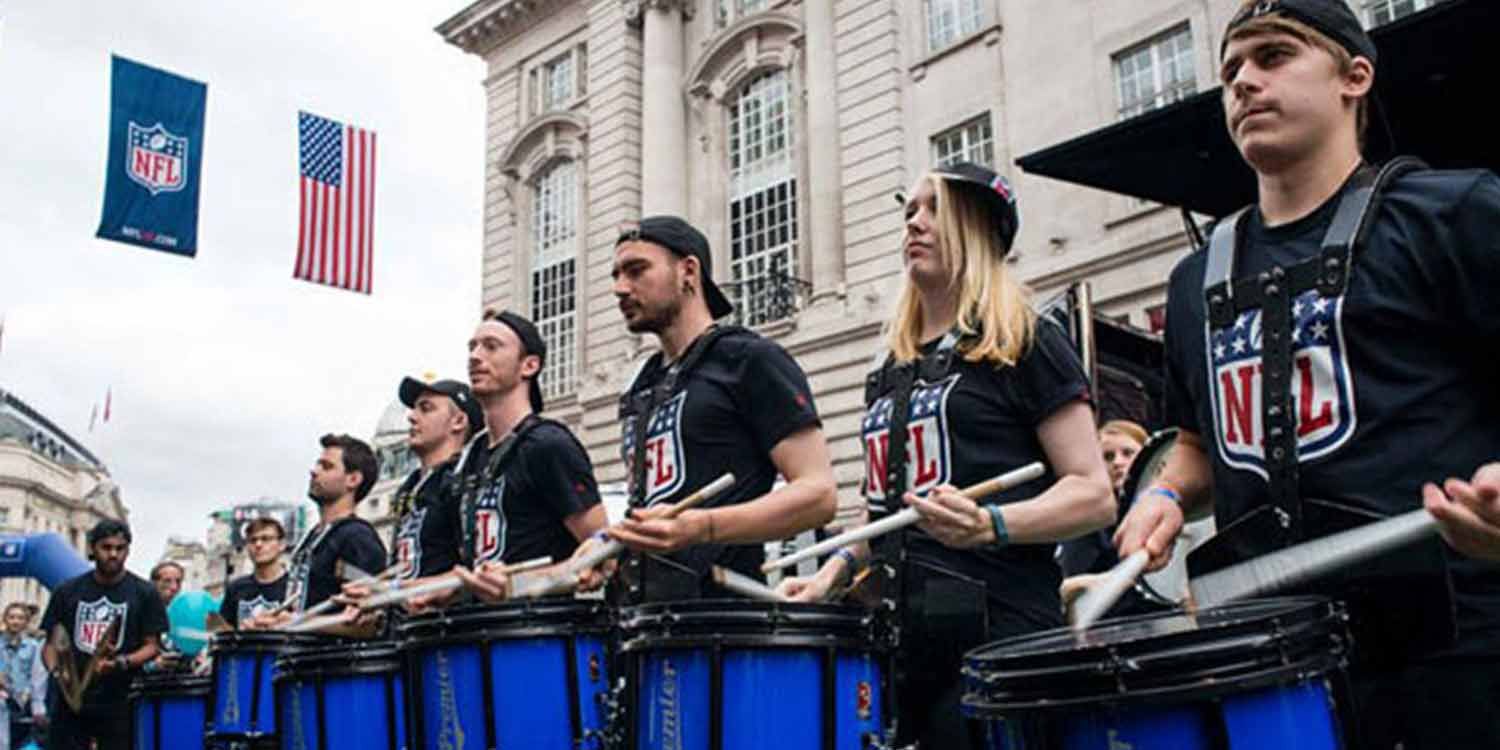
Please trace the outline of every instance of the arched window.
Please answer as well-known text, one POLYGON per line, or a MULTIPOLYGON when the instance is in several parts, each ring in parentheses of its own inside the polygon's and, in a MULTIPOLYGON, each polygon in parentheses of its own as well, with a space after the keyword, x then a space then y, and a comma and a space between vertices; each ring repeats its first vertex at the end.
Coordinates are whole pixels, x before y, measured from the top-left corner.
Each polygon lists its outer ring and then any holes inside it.
POLYGON ((557 162, 534 179, 530 229, 533 251, 530 279, 531 307, 530 314, 547 346, 547 361, 542 381, 544 395, 549 398, 572 392, 577 370, 576 319, 576 252, 578 193, 576 163, 570 159, 557 162))
POLYGON ((797 273, 797 188, 793 114, 787 72, 778 69, 758 76, 744 84, 728 103, 728 145, 729 173, 728 205, 732 291, 743 325, 757 325, 792 314, 795 305, 787 304, 789 283, 797 273))

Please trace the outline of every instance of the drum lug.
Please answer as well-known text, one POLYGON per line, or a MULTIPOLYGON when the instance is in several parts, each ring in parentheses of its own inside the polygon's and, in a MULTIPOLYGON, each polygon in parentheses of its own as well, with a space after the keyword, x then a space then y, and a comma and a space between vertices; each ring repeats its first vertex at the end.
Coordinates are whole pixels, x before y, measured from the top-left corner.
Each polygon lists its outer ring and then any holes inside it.
POLYGON ((613 687, 595 694, 595 699, 599 706, 603 729, 585 729, 578 747, 593 747, 606 749, 626 747, 626 731, 628 722, 626 721, 623 698, 626 690, 626 682, 623 676, 617 679, 613 687), (596 740, 594 744, 590 745, 590 740, 596 740))
POLYGON ((916 742, 902 746, 896 746, 896 728, 894 720, 886 728, 883 733, 867 732, 861 736, 861 750, 921 750, 916 742))

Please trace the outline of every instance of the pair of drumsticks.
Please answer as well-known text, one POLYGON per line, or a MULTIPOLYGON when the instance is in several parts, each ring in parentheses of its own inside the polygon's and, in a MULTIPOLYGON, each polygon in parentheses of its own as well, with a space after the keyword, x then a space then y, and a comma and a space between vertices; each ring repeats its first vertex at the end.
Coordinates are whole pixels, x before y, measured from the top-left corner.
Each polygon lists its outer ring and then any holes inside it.
POLYGON ((53 675, 64 700, 75 714, 82 710, 84 695, 99 675, 103 663, 116 657, 116 642, 123 617, 114 617, 109 620, 95 646, 94 651, 86 663, 83 674, 79 675, 72 651, 74 646, 66 628, 62 623, 55 624, 48 640, 59 663, 53 675))

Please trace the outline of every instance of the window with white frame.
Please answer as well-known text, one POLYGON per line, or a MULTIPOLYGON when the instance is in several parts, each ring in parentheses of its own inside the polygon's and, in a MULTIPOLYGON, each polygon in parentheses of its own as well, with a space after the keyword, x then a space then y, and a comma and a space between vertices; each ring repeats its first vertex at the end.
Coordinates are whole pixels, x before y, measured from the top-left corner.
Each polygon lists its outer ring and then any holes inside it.
POLYGON ((987 113, 956 127, 944 131, 932 137, 932 163, 934 167, 946 166, 955 162, 966 161, 993 167, 994 157, 992 128, 989 114, 987 113))
POLYGON ((791 313, 788 305, 780 303, 797 271, 797 190, 794 151, 794 124, 787 72, 775 71, 761 75, 743 86, 729 105, 729 140, 730 183, 728 200, 732 290, 742 323, 755 326, 791 313))
POLYGON ((1119 119, 1126 119, 1175 102, 1196 92, 1192 37, 1190 27, 1185 24, 1152 39, 1116 54, 1114 58, 1114 68, 1119 102, 1119 119))
POLYGON ((715 19, 717 28, 725 28, 739 19, 768 8, 769 0, 717 0, 715 19))
POLYGON ((531 115, 568 108, 586 90, 586 47, 579 45, 531 69, 528 82, 531 102, 531 115))
POLYGON ((574 161, 559 161, 535 179, 531 219, 531 236, 533 251, 530 277, 531 317, 547 346, 547 363, 542 379, 542 391, 547 398, 559 396, 573 391, 577 368, 576 309, 576 248, 578 201, 577 169, 574 161))
POLYGON ((979 30, 984 20, 983 0, 925 0, 929 51, 934 52, 943 49, 958 40, 973 34, 979 30))
POLYGON ((1371 28, 1386 24, 1416 12, 1433 6, 1443 0, 1367 0, 1364 4, 1366 26, 1371 28))

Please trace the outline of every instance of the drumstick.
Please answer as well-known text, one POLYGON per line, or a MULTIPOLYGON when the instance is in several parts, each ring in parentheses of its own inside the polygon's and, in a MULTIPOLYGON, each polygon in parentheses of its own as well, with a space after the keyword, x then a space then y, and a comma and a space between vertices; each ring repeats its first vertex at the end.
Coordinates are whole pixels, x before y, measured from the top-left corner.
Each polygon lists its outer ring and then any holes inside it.
MULTIPOLYGON (((582 556, 571 561, 559 572, 546 576, 538 576, 534 585, 520 586, 512 593, 513 597, 526 596, 537 597, 568 592, 577 587, 577 575, 621 554, 626 550, 625 544, 609 537, 582 556)), ((703 503, 733 486, 736 477, 731 473, 725 473, 685 498, 670 506, 660 518, 665 520, 674 518, 682 512, 703 503)))
MULTIPOLYGON (((340 573, 352 573, 347 582, 357 585, 375 584, 394 576, 406 567, 406 562, 399 562, 373 576, 353 565, 339 560, 340 573)), ((343 603, 332 596, 295 616, 280 629, 292 632, 302 632, 291 629, 313 618, 330 611, 343 603)))
POLYGON ((336 613, 307 618, 297 623, 284 626, 281 630, 288 633, 304 633, 320 631, 330 627, 346 623, 345 615, 341 613, 336 613))
POLYGON ((1418 509, 1376 522, 1295 545, 1251 559, 1193 579, 1188 586, 1198 609, 1216 607, 1237 599, 1271 593, 1358 564, 1378 555, 1422 539, 1436 532, 1436 522, 1425 509, 1418 509))
MULTIPOLYGON (((849 530, 787 556, 768 561, 761 566, 762 572, 770 572, 774 570, 793 566, 803 561, 827 554, 854 543, 868 540, 917 523, 920 519, 920 513, 914 508, 909 507, 877 521, 849 530)), ((1034 462, 1017 469, 961 490, 960 494, 974 500, 1002 491, 1041 477, 1046 472, 1042 462, 1034 462)))
MULTIPOLYGON (((364 600, 357 605, 361 612, 403 603, 422 596, 455 590, 463 586, 463 581, 455 575, 448 574, 430 581, 409 587, 390 590, 364 600)), ((539 568, 552 564, 553 560, 552 556, 544 556, 504 566, 497 571, 509 575, 539 568)))
POLYGON ((763 583, 733 570, 716 565, 711 568, 712 577, 715 583, 730 591, 756 600, 765 601, 786 602, 787 598, 763 583))
POLYGON ((1133 553, 1113 567, 1096 583, 1085 590, 1076 601, 1073 608, 1074 613, 1073 632, 1079 636, 1090 627, 1107 611, 1113 606, 1143 572, 1149 560, 1149 553, 1143 548, 1133 553))

